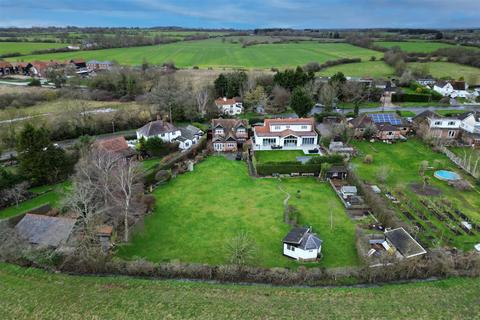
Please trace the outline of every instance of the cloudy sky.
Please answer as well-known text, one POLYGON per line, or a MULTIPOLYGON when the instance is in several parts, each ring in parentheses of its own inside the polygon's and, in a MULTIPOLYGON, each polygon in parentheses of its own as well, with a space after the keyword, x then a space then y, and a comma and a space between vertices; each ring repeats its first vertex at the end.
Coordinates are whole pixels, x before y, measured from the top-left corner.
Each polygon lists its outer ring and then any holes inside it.
POLYGON ((68 25, 85 26, 172 26, 218 28, 290 27, 295 28, 350 28, 383 27, 448 28, 480 27, 480 0, 265 0, 197 0, 79 0, 0 0, 0 26, 17 26, 21 27, 40 26, 64 26, 68 25))

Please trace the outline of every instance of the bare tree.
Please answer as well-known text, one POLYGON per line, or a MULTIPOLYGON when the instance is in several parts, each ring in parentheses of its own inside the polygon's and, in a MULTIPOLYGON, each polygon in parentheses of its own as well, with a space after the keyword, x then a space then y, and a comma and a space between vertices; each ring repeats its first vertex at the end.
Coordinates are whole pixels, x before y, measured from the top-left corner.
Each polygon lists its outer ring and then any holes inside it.
POLYGON ((179 82, 175 79, 174 75, 169 74, 159 78, 157 84, 153 87, 151 91, 147 97, 148 101, 153 104, 157 107, 157 111, 162 112, 168 113, 170 122, 173 122, 174 112, 180 111, 188 102, 190 91, 182 89, 179 82))
POLYGON ((257 252, 255 241, 251 238, 249 234, 245 232, 239 232, 226 246, 229 256, 229 262, 238 267, 242 267, 252 262, 255 258, 257 252))
POLYGON ((323 104, 325 109, 325 111, 332 111, 333 107, 334 104, 337 98, 337 91, 335 87, 329 84, 324 84, 320 90, 320 100, 323 104))
POLYGON ((203 119, 207 113, 207 108, 210 97, 209 90, 207 87, 203 87, 195 92, 195 97, 197 106, 197 110, 199 114, 203 119))
POLYGON ((22 182, 17 184, 10 188, 3 191, 5 198, 14 200, 16 207, 18 207, 20 202, 25 199, 26 199, 26 195, 28 186, 28 182, 22 182))
POLYGON ((141 171, 137 162, 123 159, 117 163, 117 169, 115 173, 115 178, 118 191, 115 196, 116 201, 122 210, 124 225, 124 241, 128 243, 129 237, 129 218, 135 207, 136 203, 133 198, 140 194, 141 194, 142 187, 141 182, 141 171))

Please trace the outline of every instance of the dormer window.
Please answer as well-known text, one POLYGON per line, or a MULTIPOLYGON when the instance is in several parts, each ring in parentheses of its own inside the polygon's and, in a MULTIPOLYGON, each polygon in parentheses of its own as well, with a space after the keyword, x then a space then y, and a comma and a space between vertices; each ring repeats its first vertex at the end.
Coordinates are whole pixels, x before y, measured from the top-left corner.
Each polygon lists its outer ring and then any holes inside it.
POLYGON ((215 134, 223 134, 224 132, 223 128, 216 128, 215 130, 215 134))
POLYGON ((437 121, 433 124, 437 125, 441 125, 441 121, 437 121))
POLYGON ((447 124, 451 126, 455 125, 455 122, 454 121, 451 121, 447 124))
POLYGON ((302 125, 301 128, 302 129, 306 130, 308 128, 307 125, 302 125))
POLYGON ((275 130, 280 130, 281 128, 281 127, 277 125, 275 126, 274 127, 275 130))

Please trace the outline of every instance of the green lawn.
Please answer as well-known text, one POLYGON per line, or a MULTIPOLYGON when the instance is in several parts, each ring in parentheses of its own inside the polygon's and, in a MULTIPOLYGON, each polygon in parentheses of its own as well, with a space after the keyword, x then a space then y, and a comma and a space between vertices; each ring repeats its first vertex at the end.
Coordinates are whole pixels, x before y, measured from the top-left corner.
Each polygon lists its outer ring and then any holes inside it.
POLYGON ((360 319, 460 319, 475 318, 480 312, 480 305, 478 299, 480 280, 476 278, 455 278, 446 280, 408 284, 385 285, 369 288, 294 288, 257 285, 252 286, 164 280, 152 280, 110 276, 105 277, 72 276, 60 274, 51 274, 40 270, 23 268, 11 265, 0 264, 1 289, 0 294, 0 318, 5 319, 185 319, 360 319))
POLYGON ((66 44, 56 43, 45 43, 23 42, 0 42, 0 55, 5 54, 11 53, 15 53, 28 54, 36 50, 42 50, 46 49, 66 47, 66 44))
POLYGON ((261 164, 269 162, 276 162, 293 161, 297 161, 297 157, 304 156, 317 156, 315 155, 306 155, 303 151, 299 150, 273 150, 269 151, 256 151, 255 154, 256 161, 261 164))
POLYGON ((156 167, 160 162, 161 158, 153 157, 155 158, 152 158, 142 161, 141 164, 145 171, 148 171, 156 167))
POLYGON ((46 204, 50 204, 51 206, 55 206, 59 203, 66 188, 69 182, 64 182, 59 184, 50 186, 44 186, 30 189, 33 192, 40 193, 48 190, 52 190, 41 195, 36 197, 20 203, 18 207, 14 206, 0 210, 0 219, 15 216, 21 214, 38 207, 46 204))
MULTIPOLYGON (((328 60, 335 60, 341 58, 360 58, 367 61, 371 56, 381 57, 382 53, 342 43, 320 43, 312 41, 303 41, 299 43, 271 44, 258 45, 242 48, 241 44, 223 43, 218 39, 207 39, 209 40, 190 41, 154 46, 72 52, 20 57, 23 61, 38 60, 64 60, 76 58, 104 60, 115 60, 121 64, 132 65, 140 65, 144 59, 153 64, 158 64, 168 61, 174 61, 177 66, 184 67, 198 66, 203 67, 238 67, 251 68, 292 67, 314 61, 322 63, 328 60)), ((20 58, 11 58, 12 62, 20 58)))
MULTIPOLYGON (((354 145, 361 154, 352 162, 360 178, 369 182, 380 185, 384 190, 388 190, 400 196, 403 206, 410 202, 414 210, 413 215, 422 212, 430 219, 432 213, 420 204, 420 199, 432 200, 439 207, 444 199, 450 202, 454 208, 459 210, 472 219, 475 223, 480 223, 480 214, 478 210, 480 206, 480 192, 478 186, 472 191, 460 191, 433 177, 434 170, 428 170, 426 175, 430 177, 429 184, 437 188, 443 193, 439 196, 420 196, 409 187, 412 182, 422 184, 422 179, 419 175, 419 168, 422 161, 427 160, 430 166, 435 165, 435 160, 439 160, 439 168, 456 171, 466 179, 470 179, 446 157, 442 154, 434 152, 426 145, 415 139, 411 139, 407 142, 390 145, 379 142, 375 143, 355 141, 354 145), (385 184, 380 183, 377 173, 382 166, 388 167, 390 171, 385 184), (362 160, 366 154, 372 155, 374 160, 373 164, 365 164, 362 160)), ((421 235, 434 237, 443 244, 453 245, 459 248, 471 250, 474 244, 480 242, 480 233, 476 232, 473 236, 463 233, 457 236, 445 227, 459 225, 448 222, 441 222, 432 217, 433 224, 438 228, 438 232, 430 232, 427 225, 427 232, 421 235)), ((400 217, 403 209, 398 207, 400 217)))
POLYGON ((453 45, 444 43, 437 42, 423 41, 404 41, 400 42, 390 41, 391 42, 385 41, 380 41, 373 44, 386 48, 390 48, 398 46, 402 51, 409 52, 421 52, 430 53, 435 51, 441 48, 445 48, 454 47, 453 45))
POLYGON ((283 201, 286 195, 279 189, 279 185, 293 195, 301 189, 301 198, 292 197, 290 203, 298 208, 301 214, 301 223, 311 225, 324 242, 322 251, 324 256, 319 265, 327 267, 334 267, 358 264, 355 246, 354 225, 346 215, 340 202, 328 184, 319 182, 312 178, 285 179, 281 181, 274 179, 255 179, 247 175, 247 168, 244 162, 231 161, 221 157, 211 157, 195 167, 195 171, 180 176, 153 191, 157 201, 154 213, 145 219, 145 226, 136 232, 130 245, 120 248, 118 255, 125 258, 143 257, 155 262, 175 260, 200 263, 219 264, 226 264, 227 254, 224 244, 241 231, 248 232, 257 244, 258 250, 257 265, 268 267, 280 266, 285 267, 295 267, 298 263, 282 255, 282 240, 291 228, 283 222, 283 201), (333 219, 333 229, 330 229, 330 212, 333 219))
POLYGON ((366 61, 369 59, 363 59, 364 62, 339 65, 331 67, 321 71, 317 74, 321 76, 331 76, 338 72, 341 72, 350 77, 364 77, 381 78, 390 76, 394 75, 394 69, 386 64, 382 61, 366 61))

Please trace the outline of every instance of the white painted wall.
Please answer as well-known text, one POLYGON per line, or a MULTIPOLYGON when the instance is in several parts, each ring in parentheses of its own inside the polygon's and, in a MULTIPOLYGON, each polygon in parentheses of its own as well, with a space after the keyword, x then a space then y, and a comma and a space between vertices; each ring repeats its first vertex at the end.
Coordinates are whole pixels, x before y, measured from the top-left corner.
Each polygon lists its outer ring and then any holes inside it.
POLYGON ((283 251, 284 255, 291 257, 297 260, 303 259, 307 260, 308 259, 316 259, 319 254, 321 251, 321 247, 317 250, 311 249, 313 250, 303 250, 299 248, 292 248, 295 250, 289 250, 287 247, 289 246, 285 243, 283 244, 284 246, 283 251))

